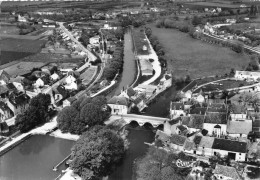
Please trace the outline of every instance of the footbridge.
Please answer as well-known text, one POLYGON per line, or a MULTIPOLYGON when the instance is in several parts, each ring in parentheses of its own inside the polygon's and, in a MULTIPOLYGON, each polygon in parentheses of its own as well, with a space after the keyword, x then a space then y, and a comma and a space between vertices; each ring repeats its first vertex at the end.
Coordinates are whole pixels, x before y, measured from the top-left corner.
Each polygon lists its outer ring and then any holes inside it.
POLYGON ((128 124, 132 122, 136 122, 141 126, 143 126, 145 124, 150 124, 154 127, 158 127, 160 125, 164 125, 164 122, 169 120, 168 118, 164 118, 158 117, 148 116, 132 114, 126 114, 124 115, 112 115, 109 120, 105 122, 105 124, 109 124, 114 122, 115 121, 120 119, 124 120, 125 123, 128 124))

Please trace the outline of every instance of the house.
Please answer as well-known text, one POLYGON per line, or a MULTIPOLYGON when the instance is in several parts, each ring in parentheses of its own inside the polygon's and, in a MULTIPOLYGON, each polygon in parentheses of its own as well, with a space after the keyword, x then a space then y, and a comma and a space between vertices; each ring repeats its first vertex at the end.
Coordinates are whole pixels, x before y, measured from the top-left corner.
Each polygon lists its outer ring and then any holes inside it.
POLYGON ((44 81, 40 78, 38 78, 35 83, 34 86, 37 88, 45 86, 44 85, 44 81))
POLYGON ((121 90, 121 92, 119 96, 121 96, 125 97, 129 99, 133 99, 137 94, 137 92, 131 87, 129 87, 129 88, 121 90))
POLYGON ((215 155, 217 155, 219 153, 221 157, 228 156, 232 159, 236 161, 246 161, 247 145, 247 143, 245 142, 236 141, 232 140, 215 138, 212 147, 214 156, 215 155))
POLYGON ((193 94, 192 99, 197 102, 200 103, 204 103, 205 101, 205 97, 204 97, 202 92, 201 92, 197 94, 193 94))
POLYGON ((74 76, 70 75, 68 76, 67 76, 65 80, 66 84, 70 84, 75 82, 76 80, 76 78, 74 76))
POLYGON ((252 130, 256 137, 256 138, 260 139, 260 119, 255 119, 254 121, 253 119, 252 126, 252 130))
POLYGON ((77 90, 78 88, 78 87, 77 83, 73 82, 72 82, 69 84, 64 85, 65 89, 70 90, 77 90))
POLYGON ((220 137, 226 135, 227 123, 227 115, 226 113, 214 112, 207 112, 205 118, 204 124, 203 125, 203 129, 206 129, 208 131, 208 135, 213 136, 220 137))
POLYGON ((236 19, 226 19, 226 22, 231 24, 235 24, 236 23, 236 19))
POLYGON ((71 97, 66 99, 63 101, 63 105, 62 103, 63 108, 67 106, 71 106, 74 101, 76 101, 76 98, 75 97, 71 97))
POLYGON ((243 138, 247 138, 248 134, 252 131, 252 120, 235 120, 237 121, 230 120, 229 122, 228 120, 227 127, 227 135, 231 137, 236 138, 242 137, 243 138))
POLYGON ((177 118, 177 117, 186 115, 186 113, 184 109, 184 103, 182 102, 171 102, 170 105, 170 118, 173 119, 177 118))
POLYGON ((52 81, 56 81, 61 78, 59 76, 57 73, 53 73, 50 77, 50 78, 52 81))
POLYGON ((214 176, 218 179, 216 180, 242 180, 241 176, 240 176, 235 167, 226 166, 218 164, 217 164, 214 170, 213 171, 214 176))
POLYGON ((10 75, 4 70, 0 70, 0 85, 4 85, 8 83, 10 79, 10 75))
POLYGON ((0 122, 2 122, 7 119, 13 116, 13 115, 10 109, 7 105, 7 104, 1 101, 0 102, 0 122))
POLYGON ((146 94, 144 93, 137 93, 139 94, 134 97, 132 96, 133 105, 137 107, 139 110, 140 111, 144 109, 146 106, 147 108, 146 101, 146 94))
POLYGON ((152 64, 147 60, 145 59, 141 59, 139 60, 141 69, 141 75, 144 76, 149 76, 153 75, 153 68, 152 64))
POLYGON ((110 105, 111 110, 111 114, 121 115, 126 114, 130 111, 128 110, 130 110, 128 104, 129 106, 128 100, 127 98, 118 96, 116 96, 112 97, 107 103, 109 107, 110 105))
POLYGON ((170 148, 176 151, 183 151, 184 149, 183 147, 185 142, 187 138, 188 137, 176 134, 172 134, 174 135, 171 135, 170 140, 170 148))
POLYGON ((207 110, 207 107, 203 107, 199 106, 201 107, 196 107, 192 106, 190 109, 189 114, 196 114, 201 115, 205 115, 207 110))
POLYGON ((246 111, 246 107, 244 105, 240 104, 231 104, 230 109, 230 116, 231 120, 237 120, 246 119, 247 117, 246 111))
POLYGON ((259 81, 260 79, 260 72, 246 71, 236 71, 235 76, 234 76, 237 80, 241 80, 254 81, 259 81))
POLYGON ((15 117, 18 114, 20 114, 25 111, 28 106, 28 105, 30 98, 27 94, 21 93, 17 94, 13 93, 13 95, 12 93, 7 101, 6 100, 7 105, 11 110, 15 117))
POLYGON ((190 101, 192 97, 192 91, 191 90, 187 90, 186 92, 182 94, 183 96, 183 101, 190 101))
POLYGON ((18 17, 17 21, 20 22, 27 22, 27 19, 19 14, 18 13, 18 17))
POLYGON ((92 45, 99 45, 100 37, 98 36, 93 36, 95 37, 91 37, 89 40, 89 43, 92 45))
POLYGON ((203 129, 204 117, 204 115, 198 115, 192 114, 192 115, 184 117, 182 117, 182 121, 181 124, 186 126, 187 128, 188 126, 189 133, 191 133, 199 131, 203 129))
POLYGON ((17 91, 23 92, 24 90, 24 88, 22 84, 17 82, 12 82, 14 83, 10 83, 8 84, 13 84, 13 85, 17 91))
POLYGON ((157 86, 155 85, 148 84, 150 85, 139 84, 138 86, 134 88, 134 90, 141 93, 145 93, 147 98, 149 98, 154 94, 155 94, 157 90, 157 86))
POLYGON ((214 140, 214 137, 204 136, 202 136, 199 144, 198 145, 197 149, 196 154, 204 156, 212 156, 213 152, 212 148, 214 140))
POLYGON ((167 74, 167 72, 162 79, 160 81, 160 85, 164 86, 163 87, 163 88, 167 88, 172 86, 172 78, 171 74, 167 74))
POLYGON ((0 85, 0 97, 4 98, 5 97, 6 97, 9 91, 9 90, 6 85, 0 85))

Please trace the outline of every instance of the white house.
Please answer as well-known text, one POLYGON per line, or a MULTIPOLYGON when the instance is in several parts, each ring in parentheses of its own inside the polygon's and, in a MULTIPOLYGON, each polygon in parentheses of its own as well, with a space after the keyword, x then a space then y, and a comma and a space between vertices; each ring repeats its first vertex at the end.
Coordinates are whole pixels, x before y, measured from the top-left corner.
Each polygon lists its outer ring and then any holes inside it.
POLYGON ((225 113, 213 112, 211 113, 207 113, 207 116, 206 114, 203 126, 203 129, 206 129, 208 131, 208 135, 212 136, 213 135, 217 137, 220 137, 226 135, 227 123, 227 118, 225 113))
POLYGON ((252 120, 230 120, 232 121, 228 121, 227 126, 227 132, 228 136, 235 138, 240 138, 238 137, 242 138, 240 137, 245 138, 247 138, 248 134, 252 131, 252 120))
POLYGON ((256 81, 260 80, 260 72, 246 71, 236 71, 235 75, 234 77, 238 80, 243 80, 252 81, 256 81))
POLYGON ((65 89, 70 90, 77 90, 78 88, 78 87, 77 83, 73 82, 72 82, 69 84, 64 85, 65 89))
POLYGON ((10 78, 10 75, 4 70, 0 70, 0 85, 5 85, 9 82, 10 78))
POLYGON ((193 95, 192 99, 199 103, 204 103, 205 101, 205 97, 201 94, 197 94, 199 95, 193 95))
POLYGON ((67 76, 65 80, 66 84, 70 84, 75 82, 76 80, 76 78, 71 75, 70 75, 68 76, 67 76))
POLYGON ((141 72, 142 76, 146 76, 153 75, 153 67, 152 65, 148 60, 144 59, 140 59, 139 62, 140 62, 141 72))
POLYGON ((228 156, 232 159, 236 161, 245 161, 246 159, 247 148, 247 144, 246 142, 234 141, 232 140, 215 138, 212 147, 213 151, 213 155, 217 155, 218 153, 222 156, 220 157, 228 156))
POLYGON ((18 22, 27 22, 27 19, 19 14, 18 15, 18 20, 17 18, 18 22))
POLYGON ((12 115, 10 108, 7 106, 7 104, 1 101, 0 102, 0 122, 1 122, 13 116, 12 115))
POLYGON ((17 90, 23 92, 24 90, 24 88, 22 84, 18 82, 13 82, 12 84, 14 85, 17 90))
POLYGON ((38 87, 43 87, 44 85, 44 81, 40 78, 38 78, 35 83, 35 85, 34 83, 35 87, 40 88, 38 87))
POLYGON ((164 77, 160 80, 160 84, 164 87, 162 88, 167 88, 172 86, 172 78, 171 74, 165 74, 164 77))
POLYGON ((100 37, 98 36, 93 36, 95 37, 91 37, 89 40, 89 43, 93 45, 99 45, 99 41, 100 37))
POLYGON ((116 96, 112 97, 107 103, 109 107, 110 105, 111 110, 111 114, 122 115, 127 114, 129 110, 128 105, 129 105, 128 100, 127 98, 118 96, 116 96))
POLYGON ((57 73, 53 73, 50 77, 51 80, 56 81, 61 78, 59 76, 57 73))
POLYGON ((244 105, 240 104, 232 104, 230 107, 230 114, 231 120, 237 120, 246 119, 247 116, 246 111, 246 107, 244 105))
POLYGON ((214 170, 213 171, 214 176, 218 179, 216 180, 242 180, 241 176, 240 176, 235 167, 226 166, 218 164, 216 164, 216 166, 214 170))
POLYGON ((174 119, 180 116, 185 116, 186 114, 184 108, 184 103, 182 102, 171 102, 170 105, 170 115, 171 119, 174 119))

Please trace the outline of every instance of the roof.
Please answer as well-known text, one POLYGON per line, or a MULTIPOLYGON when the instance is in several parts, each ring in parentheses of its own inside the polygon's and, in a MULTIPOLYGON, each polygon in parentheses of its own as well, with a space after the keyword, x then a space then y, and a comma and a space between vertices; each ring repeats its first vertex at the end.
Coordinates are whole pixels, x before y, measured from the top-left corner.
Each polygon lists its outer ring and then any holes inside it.
POLYGON ((190 111, 190 114, 196 114, 205 115, 207 108, 205 107, 194 107, 196 108, 192 108, 190 111))
POLYGON ((4 70, 0 70, 0 79, 4 77, 5 77, 9 80, 10 79, 10 75, 4 70))
POLYGON ((136 93, 132 87, 129 87, 126 91, 128 96, 130 97, 135 95, 136 93))
POLYGON ((195 143, 191 140, 190 140, 187 138, 184 144, 184 149, 189 151, 195 149, 195 143))
POLYGON ((223 139, 215 138, 212 146, 213 149, 217 149, 221 150, 237 152, 244 153, 246 153, 247 149, 247 144, 246 142, 232 141, 234 140, 223 139))
POLYGON ((199 144, 199 147, 210 148, 212 148, 213 143, 215 138, 213 137, 206 136, 202 136, 201 140, 199 144))
POLYGON ((161 130, 157 130, 156 133, 155 137, 156 139, 160 139, 161 141, 165 142, 170 140, 170 136, 162 131, 161 130))
POLYGON ((19 94, 21 95, 17 95, 9 98, 10 103, 11 103, 16 106, 19 105, 20 105, 28 103, 28 102, 30 98, 27 94, 19 94))
POLYGON ((221 108, 213 107, 208 107, 207 112, 210 112, 208 113, 213 112, 226 113, 227 111, 227 109, 225 108, 219 107, 221 108))
POLYGON ((67 98, 69 95, 68 91, 67 91, 63 85, 59 85, 56 89, 57 93, 58 93, 62 95, 62 98, 67 98))
POLYGON ((195 136, 193 140, 193 142, 196 144, 194 145, 199 145, 202 138, 202 136, 196 135, 195 136))
POLYGON ((185 92, 192 89, 193 87, 197 86, 197 82, 195 81, 191 81, 189 84, 182 89, 182 92, 185 92))
POLYGON ((8 89, 6 85, 0 85, 0 94, 3 94, 8 92, 8 89))
POLYGON ((182 125, 178 125, 177 128, 181 131, 183 132, 184 131, 188 129, 186 127, 182 125))
POLYGON ((141 101, 146 99, 146 97, 145 93, 139 93, 136 99, 133 100, 134 105, 135 104, 139 104, 141 101))
POLYGON ((10 110, 6 103, 5 103, 1 101, 0 102, 0 109, 2 109, 4 111, 10 110))
POLYGON ((145 70, 149 70, 153 71, 153 67, 151 63, 147 60, 142 59, 144 60, 139 60, 141 68, 141 71, 145 70))
POLYGON ((230 134, 244 134, 248 135, 249 132, 252 131, 252 122, 251 120, 247 120, 245 121, 229 121, 227 125, 227 132, 230 134))
POLYGON ((179 135, 177 134, 173 134, 170 138, 170 142, 177 145, 184 145, 185 141, 187 138, 184 136, 179 135))
POLYGON ((208 103, 211 104, 212 103, 225 104, 225 99, 208 99, 208 103))
POLYGON ((234 180, 240 180, 242 179, 238 173, 236 169, 236 168, 228 166, 220 165, 218 163, 213 171, 214 174, 220 174, 224 176, 232 178, 234 180))
POLYGON ((204 119, 204 115, 198 115, 192 114, 189 119, 183 119, 182 124, 185 125, 190 128, 201 129, 203 128, 204 119))
POLYGON ((173 109, 177 110, 182 109, 183 111, 184 107, 184 103, 182 102, 172 102, 172 109, 175 110, 173 109))
POLYGON ((244 105, 236 104, 231 104, 230 109, 230 113, 233 114, 245 114, 246 112, 246 107, 244 105))
POLYGON ((227 124, 227 115, 226 113, 212 112, 207 112, 205 117, 205 121, 204 121, 205 123, 218 124, 227 124))
POLYGON ((108 104, 116 104, 121 105, 128 106, 128 102, 127 98, 118 96, 116 96, 112 97, 109 101, 108 99, 108 104))
POLYGON ((5 86, 10 90, 16 90, 16 88, 13 83, 9 83, 5 86))
POLYGON ((20 76, 16 76, 18 77, 12 78, 11 77, 10 82, 15 82, 22 83, 24 78, 25 77, 20 76))

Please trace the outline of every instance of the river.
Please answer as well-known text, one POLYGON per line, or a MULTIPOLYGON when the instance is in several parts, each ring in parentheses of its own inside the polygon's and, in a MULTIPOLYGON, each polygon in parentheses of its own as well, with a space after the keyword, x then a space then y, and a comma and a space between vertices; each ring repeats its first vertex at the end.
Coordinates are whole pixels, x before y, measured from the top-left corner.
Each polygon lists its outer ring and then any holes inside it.
POLYGON ((131 29, 128 29, 125 34, 124 37, 124 60, 123 71, 119 80, 119 83, 117 84, 117 88, 108 95, 110 96, 119 95, 121 91, 123 88, 127 88, 127 86, 129 86, 134 82, 136 73, 136 64, 135 57, 133 49, 133 42, 131 34, 131 29))
POLYGON ((147 127, 142 127, 131 124, 127 126, 126 130, 130 131, 127 137, 130 143, 129 148, 126 152, 126 154, 122 162, 109 177, 108 179, 111 180, 136 180, 135 174, 133 169, 134 163, 134 162, 137 158, 141 158, 146 152, 148 148, 148 145, 144 144, 144 142, 148 142, 150 143, 154 141, 155 135, 152 130, 147 127))

